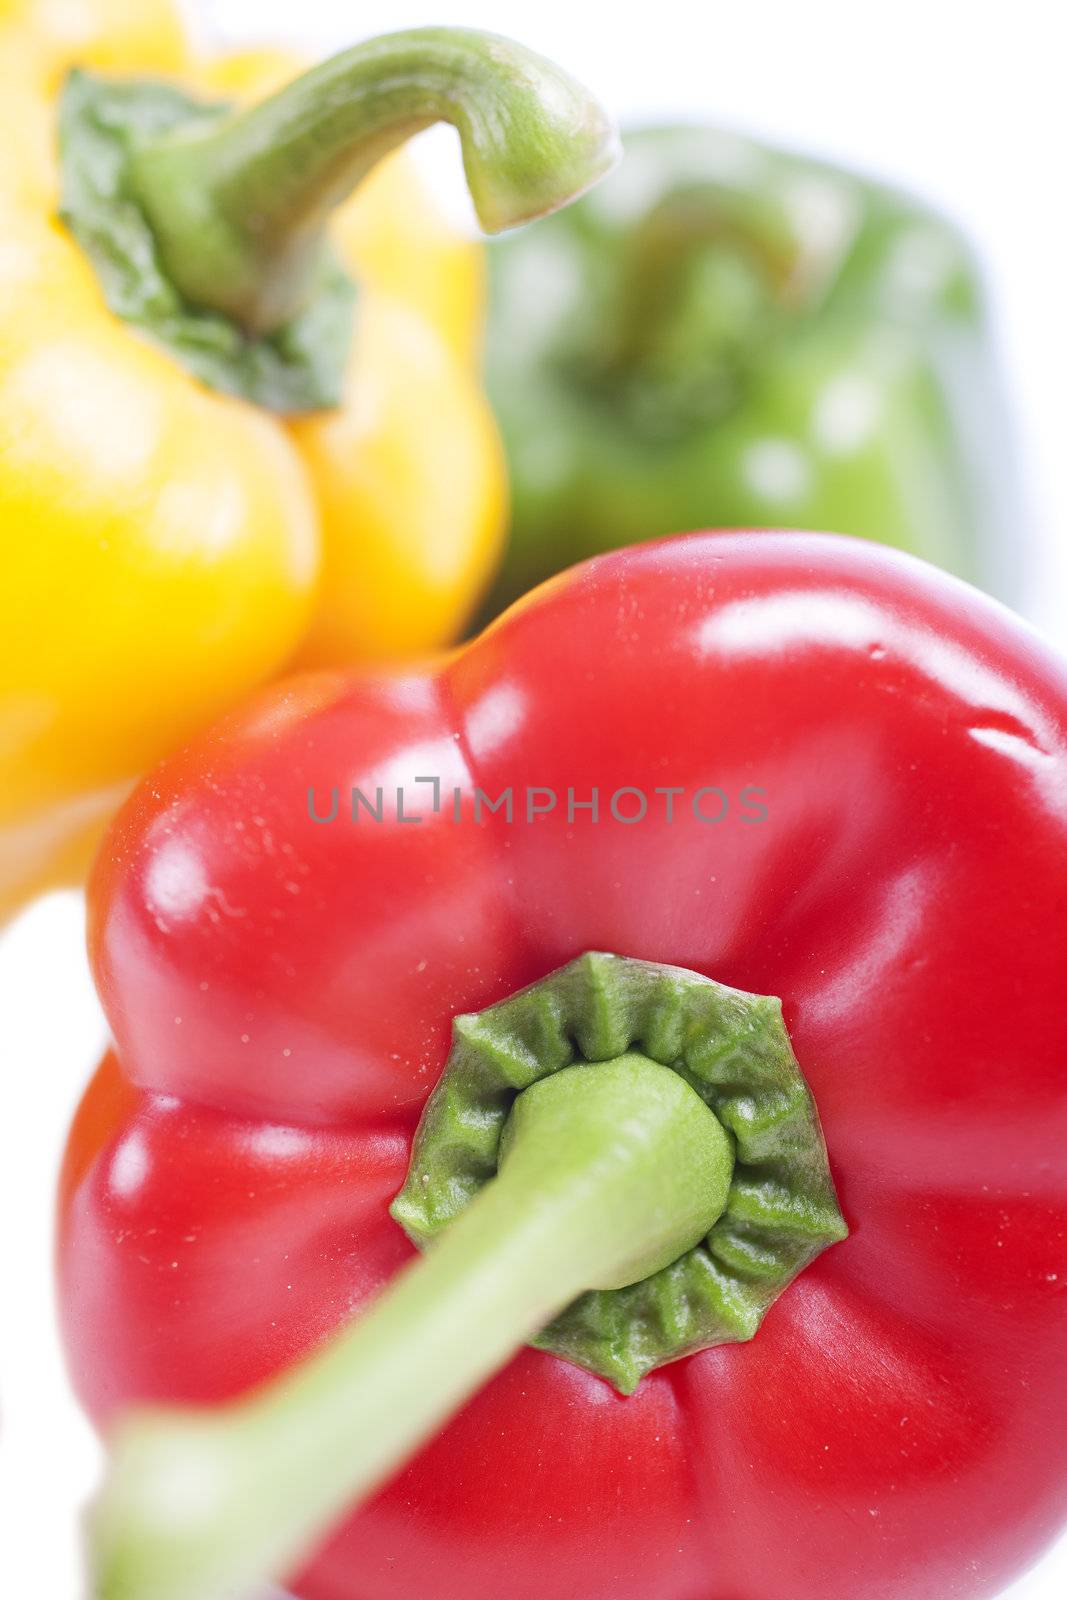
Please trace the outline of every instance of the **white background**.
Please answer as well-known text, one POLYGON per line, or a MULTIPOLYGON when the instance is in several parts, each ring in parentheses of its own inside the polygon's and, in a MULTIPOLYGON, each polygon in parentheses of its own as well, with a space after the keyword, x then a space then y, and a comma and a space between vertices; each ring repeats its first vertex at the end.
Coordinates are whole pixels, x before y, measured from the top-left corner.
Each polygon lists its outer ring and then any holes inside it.
MULTIPOLYGON (((981 244, 992 276, 1031 500, 1029 525, 1019 529, 1029 615, 1067 647, 1067 458, 1062 445, 1067 334, 1067 268, 1063 224, 1067 130, 1058 8, 1044 0, 1019 0, 1009 6, 947 0, 735 0, 720 5, 663 0, 630 8, 509 0, 427 0, 420 5, 319 0, 206 0, 197 11, 204 40, 274 37, 325 49, 385 29, 431 22, 463 23, 511 33, 571 67, 621 116, 708 116, 841 158, 916 188, 957 215, 981 244)), ((52 1190, 63 1128, 103 1041, 103 1028, 83 962, 80 902, 69 894, 38 904, 0 940, 0 1049, 5 1097, 0 1124, 0 1378, 0 1595, 78 1600, 82 1593, 75 1529, 76 1510, 95 1480, 96 1448, 67 1391, 53 1331, 50 1255, 52 1190)), ((1067 1539, 1011 1592, 1012 1600, 1053 1600, 1067 1585, 1067 1539)), ((427 156, 450 191, 460 194, 451 135, 429 134, 427 156)))

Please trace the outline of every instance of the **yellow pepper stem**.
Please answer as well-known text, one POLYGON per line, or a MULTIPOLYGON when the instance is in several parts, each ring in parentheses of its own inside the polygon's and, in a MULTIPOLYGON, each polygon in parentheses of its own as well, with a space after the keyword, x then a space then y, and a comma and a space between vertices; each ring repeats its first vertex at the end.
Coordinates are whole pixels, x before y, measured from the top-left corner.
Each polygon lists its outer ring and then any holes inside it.
POLYGON ((482 227, 492 234, 555 210, 585 190, 614 164, 619 150, 615 127, 589 93, 551 62, 511 41, 484 32, 425 27, 364 42, 323 63, 258 105, 201 128, 174 131, 136 151, 130 163, 129 186, 150 222, 166 269, 188 302, 226 313, 254 335, 282 326, 304 306, 320 262, 325 219, 383 156, 421 129, 443 120, 459 131, 467 180, 482 227))

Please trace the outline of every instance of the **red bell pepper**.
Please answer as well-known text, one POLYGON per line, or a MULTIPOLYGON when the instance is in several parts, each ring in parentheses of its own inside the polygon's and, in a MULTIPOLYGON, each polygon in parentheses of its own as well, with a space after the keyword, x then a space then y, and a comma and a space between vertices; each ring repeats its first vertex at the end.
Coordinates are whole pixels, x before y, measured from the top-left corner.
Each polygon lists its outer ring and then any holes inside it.
MULTIPOLYGON (((994 1594, 1054 1537, 1067 1505, 1067 673, 1035 637, 996 604, 911 559, 828 536, 700 535, 602 557, 549 584, 434 672, 309 676, 274 690, 172 759, 135 794, 108 836, 91 891, 91 958, 117 1044, 78 1113, 64 1176, 60 1262, 63 1325, 78 1393, 104 1425, 134 1402, 201 1403, 119 1434, 119 1475, 104 1508, 105 1594, 206 1599, 268 1567, 292 1569, 296 1523, 322 1542, 288 1587, 303 1600, 785 1600, 938 1600, 994 1594), (685 1101, 682 1144, 629 1189, 601 1126, 568 1244, 525 1183, 531 1141, 574 1182, 567 1142, 588 1108, 557 1114, 530 1073, 634 1052, 685 1101), (689 1320, 693 1302, 620 1287, 706 1237, 702 1259, 739 1321, 714 1339, 689 1320), (408 1171, 414 1126, 447 1056, 453 1018, 459 1023, 446 1088, 433 1098, 397 1212, 414 1236, 434 1233, 487 1177, 509 1105, 502 1168, 424 1261, 335 1342, 413 1253, 388 1210, 408 1171), (645 1236, 657 1204, 677 1223, 689 1140, 700 1143, 708 1192, 669 1246, 645 1236), (493 1369, 494 1377, 360 1509, 322 1538, 350 1490, 371 1488, 493 1369), (813 1113, 772 1005, 719 990, 776 996, 821 1122, 849 1238, 841 1240, 813 1113), (683 974, 588 958, 515 1002, 508 997, 589 950, 674 966, 683 974), (581 1288, 591 1290, 537 1348, 506 1357, 581 1288), (322 1346, 277 1392, 221 1405, 322 1346), (772 1303, 744 1322, 764 1271, 779 1272, 772 1303), (520 1235, 504 1259, 468 1223, 520 1235), (642 1255, 623 1262, 614 1206, 642 1255), (775 1183, 792 1161, 803 1204, 775 1183)), ((656 1119, 632 1102, 634 1139, 656 1119)))

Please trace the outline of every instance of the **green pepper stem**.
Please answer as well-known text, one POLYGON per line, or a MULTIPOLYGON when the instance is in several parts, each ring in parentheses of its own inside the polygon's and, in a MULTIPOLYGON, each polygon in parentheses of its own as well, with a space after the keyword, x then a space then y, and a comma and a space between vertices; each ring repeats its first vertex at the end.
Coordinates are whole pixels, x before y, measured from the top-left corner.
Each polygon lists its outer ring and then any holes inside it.
POLYGON ((619 156, 616 129, 589 93, 555 65, 512 41, 475 30, 426 28, 374 38, 325 61, 267 100, 205 129, 187 130, 144 146, 130 160, 129 185, 150 220, 168 273, 189 302, 225 312, 254 333, 268 332, 289 320, 306 300, 319 262, 326 217, 386 154, 418 131, 441 120, 459 131, 467 179, 481 225, 492 234, 562 207, 602 176, 619 156))
POLYGON ((708 360, 708 329, 722 319, 721 334, 729 344, 744 336, 743 318, 753 310, 747 299, 737 303, 732 280, 710 286, 716 297, 725 301, 719 314, 708 302, 708 287, 691 272, 715 253, 733 253, 745 262, 751 299, 757 304, 760 323, 798 304, 806 291, 808 266, 794 216, 779 195, 745 189, 707 178, 671 188, 634 226, 621 259, 621 286, 619 310, 601 358, 604 376, 616 384, 623 373, 669 360, 692 364, 708 360))
POLYGON ((94 1519, 95 1595, 106 1600, 235 1600, 291 1573, 350 1507, 373 1491, 560 1310, 588 1289, 624 1287, 671 1263, 705 1236, 725 1206, 733 1168, 733 1146, 712 1112, 679 1074, 633 1053, 604 1064, 569 1066, 520 1094, 505 1129, 499 1171, 427 1255, 404 1270, 364 1317, 300 1365, 248 1398, 208 1411, 148 1412, 127 1422, 117 1437, 111 1473, 94 1519))

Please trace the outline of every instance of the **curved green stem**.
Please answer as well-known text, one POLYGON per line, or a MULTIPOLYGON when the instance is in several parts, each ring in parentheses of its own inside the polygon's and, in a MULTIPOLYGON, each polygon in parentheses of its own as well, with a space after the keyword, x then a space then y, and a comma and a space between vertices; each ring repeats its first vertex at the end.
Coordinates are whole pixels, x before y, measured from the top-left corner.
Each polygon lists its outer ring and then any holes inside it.
POLYGON ((507 39, 467 29, 425 28, 369 40, 321 64, 267 100, 214 126, 172 134, 139 150, 130 164, 130 188, 151 221, 168 273, 190 302, 223 311, 257 334, 283 324, 302 306, 319 254, 326 216, 386 153, 432 122, 448 121, 459 131, 467 179, 481 225, 492 234, 557 209, 594 183, 618 158, 616 129, 587 91, 548 60, 507 39))
POLYGON ((703 1100, 678 1073, 632 1052, 611 1061, 567 1067, 524 1090, 515 1102, 502 1141, 500 1170, 426 1256, 406 1269, 365 1317, 296 1369, 246 1400, 208 1411, 149 1414, 129 1422, 117 1439, 112 1472, 95 1519, 96 1595, 102 1600, 235 1600, 294 1569, 350 1505, 372 1492, 530 1337, 586 1290, 622 1288, 666 1267, 707 1234, 726 1204, 734 1163, 733 1144, 703 1100))

